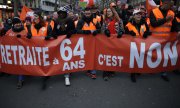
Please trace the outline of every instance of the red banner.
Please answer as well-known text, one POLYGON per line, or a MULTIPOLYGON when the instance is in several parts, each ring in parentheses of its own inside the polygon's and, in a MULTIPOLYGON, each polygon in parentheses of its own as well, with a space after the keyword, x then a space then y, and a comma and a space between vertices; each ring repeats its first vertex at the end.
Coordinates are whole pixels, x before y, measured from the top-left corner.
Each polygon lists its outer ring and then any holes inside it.
POLYGON ((90 35, 73 35, 71 39, 66 39, 65 36, 61 36, 56 39, 45 41, 43 37, 33 37, 32 39, 28 39, 24 37, 21 38, 6 36, 0 38, 0 71, 12 74, 17 74, 39 76, 49 76, 67 73, 72 72, 77 72, 85 70, 99 70, 110 71, 125 72, 132 73, 130 72, 143 73, 155 73, 165 71, 170 71, 176 69, 180 69, 180 58, 179 60, 180 52, 180 42, 176 38, 176 34, 166 37, 155 37, 151 36, 146 39, 136 38, 127 35, 123 35, 123 37, 118 39, 113 37, 114 38, 108 38, 104 35, 98 35, 94 37, 90 35))

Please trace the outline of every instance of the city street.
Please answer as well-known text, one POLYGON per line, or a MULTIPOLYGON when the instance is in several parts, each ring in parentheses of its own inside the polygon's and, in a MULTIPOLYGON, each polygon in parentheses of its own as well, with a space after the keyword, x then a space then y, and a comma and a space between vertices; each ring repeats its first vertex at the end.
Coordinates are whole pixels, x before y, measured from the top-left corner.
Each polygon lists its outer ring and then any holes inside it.
POLYGON ((6 76, 0 77, 0 108, 180 108, 180 76, 173 73, 169 73, 170 82, 166 82, 161 79, 159 74, 154 75, 148 74, 139 76, 136 83, 132 83, 130 79, 129 74, 123 73, 119 73, 113 78, 108 81, 104 81, 102 78, 102 72, 98 72, 98 76, 96 80, 92 80, 85 75, 82 71, 81 73, 73 73, 71 79, 71 86, 67 87, 64 84, 64 79, 63 75, 51 77, 48 81, 46 90, 41 90, 42 82, 42 78, 38 77, 26 77, 25 84, 23 88, 19 90, 16 87, 17 76, 6 76))

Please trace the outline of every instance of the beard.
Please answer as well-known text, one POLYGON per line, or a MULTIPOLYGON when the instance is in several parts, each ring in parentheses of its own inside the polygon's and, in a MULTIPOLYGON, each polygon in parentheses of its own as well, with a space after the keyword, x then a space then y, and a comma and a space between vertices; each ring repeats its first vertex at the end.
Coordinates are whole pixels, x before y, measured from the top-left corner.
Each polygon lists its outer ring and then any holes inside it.
POLYGON ((89 17, 84 16, 83 19, 85 22, 89 24, 89 23, 93 21, 93 15, 92 15, 89 17))

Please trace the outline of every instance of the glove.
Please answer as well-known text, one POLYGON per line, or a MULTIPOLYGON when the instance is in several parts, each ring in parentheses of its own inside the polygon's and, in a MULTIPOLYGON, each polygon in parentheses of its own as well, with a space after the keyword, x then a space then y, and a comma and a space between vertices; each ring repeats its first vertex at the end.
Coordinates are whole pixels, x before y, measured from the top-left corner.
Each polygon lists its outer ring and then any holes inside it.
POLYGON ((133 36, 136 36, 136 33, 132 31, 130 31, 129 34, 133 36))
POLYGON ((117 38, 121 38, 123 34, 122 32, 119 32, 117 38))
POLYGON ((0 32, 0 35, 1 37, 5 35, 6 33, 4 29, 3 28, 0 32))
POLYGON ((21 35, 19 34, 18 33, 16 37, 18 38, 21 38, 21 35))
POLYGON ((96 36, 98 33, 96 30, 93 32, 93 36, 96 36))
POLYGON ((104 32, 107 37, 110 37, 110 31, 109 30, 105 30, 104 32))
POLYGON ((52 36, 47 36, 46 35, 45 40, 49 40, 51 37, 52 36))
POLYGON ((72 34, 72 32, 68 32, 66 38, 70 38, 72 34))
POLYGON ((150 32, 148 31, 145 31, 143 35, 144 38, 146 38, 153 33, 150 32))
POLYGON ((84 34, 91 34, 91 31, 89 30, 84 30, 84 32, 83 30, 84 34))
POLYGON ((33 38, 32 37, 32 35, 31 34, 27 34, 26 38, 27 37, 29 39, 33 38))
POLYGON ((55 39, 57 39, 57 36, 55 35, 52 37, 55 39))

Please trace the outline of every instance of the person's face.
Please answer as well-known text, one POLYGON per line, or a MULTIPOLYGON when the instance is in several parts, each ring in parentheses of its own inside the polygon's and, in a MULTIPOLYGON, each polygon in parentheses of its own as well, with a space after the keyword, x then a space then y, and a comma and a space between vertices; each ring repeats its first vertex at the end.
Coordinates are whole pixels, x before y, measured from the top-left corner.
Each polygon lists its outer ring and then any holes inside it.
POLYGON ((18 29, 22 27, 22 24, 20 23, 16 23, 18 24, 14 24, 14 28, 18 29))
POLYGON ((112 17, 113 15, 113 11, 112 13, 111 9, 107 9, 107 17, 112 17))
POLYGON ((92 14, 90 10, 86 11, 85 10, 84 14, 86 18, 90 18, 92 14))
POLYGON ((28 20, 25 21, 26 25, 30 25, 32 23, 28 20))
POLYGON ((67 16, 66 12, 60 12, 59 14, 59 18, 62 19, 66 18, 67 16))
POLYGON ((140 21, 142 17, 140 11, 138 14, 137 12, 134 16, 135 21, 138 22, 140 21))
POLYGON ((117 1, 117 5, 120 6, 121 5, 121 1, 119 1, 121 0, 117 1))
POLYGON ((69 12, 71 13, 68 13, 68 16, 71 18, 75 17, 74 16, 73 12, 69 12))
POLYGON ((58 18, 58 14, 56 13, 53 14, 53 19, 57 19, 58 18))

